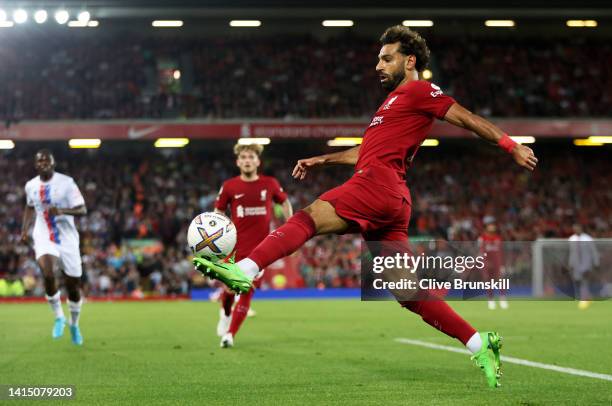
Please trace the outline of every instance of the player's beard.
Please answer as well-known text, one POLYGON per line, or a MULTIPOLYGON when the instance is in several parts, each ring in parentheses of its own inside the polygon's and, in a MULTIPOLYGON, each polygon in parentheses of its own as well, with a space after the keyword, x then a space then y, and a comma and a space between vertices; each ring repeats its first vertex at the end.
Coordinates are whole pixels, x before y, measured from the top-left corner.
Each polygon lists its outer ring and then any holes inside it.
POLYGON ((401 69, 400 71, 388 77, 387 81, 383 82, 381 82, 381 84, 384 90, 386 90, 390 92, 396 89, 399 84, 404 80, 405 76, 405 72, 401 69))

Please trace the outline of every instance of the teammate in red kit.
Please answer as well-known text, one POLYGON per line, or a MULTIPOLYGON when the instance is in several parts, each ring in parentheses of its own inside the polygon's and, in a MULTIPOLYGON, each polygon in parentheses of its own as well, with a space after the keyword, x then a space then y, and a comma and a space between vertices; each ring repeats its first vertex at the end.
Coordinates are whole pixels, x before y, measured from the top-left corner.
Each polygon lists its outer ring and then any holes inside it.
MULTIPOLYGON (((491 220, 485 221, 486 226, 485 231, 478 240, 480 255, 486 255, 484 272, 486 279, 499 279, 502 275, 504 270, 503 261, 503 242, 501 237, 497 232, 495 223, 491 220)), ((508 309, 508 304, 505 294, 505 290, 499 290, 499 304, 502 309, 508 309)), ((493 290, 488 290, 488 298, 489 296, 488 308, 493 311, 496 307, 493 290)))
MULTIPOLYGON (((263 146, 254 144, 250 145, 235 144, 234 151, 236 158, 236 164, 240 171, 240 175, 224 182, 219 192, 215 205, 215 211, 224 214, 230 205, 231 218, 237 229, 236 261, 245 258, 269 233, 273 210, 273 203, 282 204, 285 220, 292 215, 292 206, 285 193, 277 180, 273 177, 258 174, 263 146)), ((234 298, 234 293, 226 289, 221 295, 221 305, 220 318, 217 328, 217 333, 221 338, 221 346, 225 348, 233 346, 233 340, 249 311, 251 299, 255 291, 252 287, 249 291, 240 295, 233 310, 234 298)), ((254 284, 258 287, 259 277, 254 284)), ((262 273, 257 276, 261 277, 262 273)))
MULTIPOLYGON (((278 259, 290 254, 315 235, 334 233, 360 232, 366 241, 381 241, 406 242, 411 206, 410 194, 404 179, 406 171, 436 118, 472 131, 482 138, 498 145, 513 157, 516 163, 532 171, 538 162, 531 148, 517 144, 500 129, 488 121, 468 111, 430 82, 419 80, 419 74, 428 64, 430 53, 425 41, 419 34, 403 26, 394 26, 387 29, 381 37, 381 47, 376 68, 382 87, 390 92, 374 116, 366 130, 362 145, 341 152, 299 160, 293 171, 293 177, 303 179, 311 168, 335 164, 355 165, 355 173, 347 182, 323 194, 309 206, 293 215, 287 222, 269 235, 247 257, 236 263, 216 263, 198 258, 194 259, 195 266, 205 274, 220 280, 233 289, 240 291, 248 290, 259 271, 278 259)), ((479 333, 443 301, 421 297, 417 300, 399 302, 402 306, 421 316, 424 321, 448 335, 461 341, 473 354, 472 358, 484 372, 489 386, 496 387, 501 374, 499 359, 500 336, 493 332, 479 333)))

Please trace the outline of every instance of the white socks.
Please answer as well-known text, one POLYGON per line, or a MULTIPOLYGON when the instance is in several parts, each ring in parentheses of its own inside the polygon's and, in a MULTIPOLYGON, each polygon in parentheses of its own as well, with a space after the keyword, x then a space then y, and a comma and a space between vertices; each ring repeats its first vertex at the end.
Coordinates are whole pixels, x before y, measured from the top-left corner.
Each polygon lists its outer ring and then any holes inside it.
POLYGON ((45 295, 46 298, 51 307, 52 311, 54 312, 55 318, 63 318, 64 314, 61 303, 61 297, 60 290, 59 290, 52 296, 45 295))
POLYGON ((473 354, 481 350, 482 344, 482 340, 480 335, 477 331, 468 341, 466 344, 467 349, 473 354))
POLYGON ((73 302, 69 300, 68 301, 68 305, 70 312, 71 317, 70 324, 75 326, 78 325, 79 318, 83 301, 82 297, 78 302, 73 302))
POLYGON ((257 275, 260 271, 260 270, 257 264, 252 260, 248 258, 243 259, 236 263, 239 267, 248 278, 252 281, 257 275))

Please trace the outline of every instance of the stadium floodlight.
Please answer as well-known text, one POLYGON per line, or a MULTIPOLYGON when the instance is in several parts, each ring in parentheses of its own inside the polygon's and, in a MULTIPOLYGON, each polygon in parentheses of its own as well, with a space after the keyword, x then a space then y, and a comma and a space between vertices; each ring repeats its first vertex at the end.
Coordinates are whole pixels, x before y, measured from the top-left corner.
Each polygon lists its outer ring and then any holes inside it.
POLYGON ((260 27, 263 23, 259 20, 231 20, 229 24, 232 27, 260 27))
POLYGON ((432 70, 426 69, 422 72, 422 75, 423 79, 428 80, 432 78, 433 76, 432 70))
POLYGON ((89 22, 88 20, 87 27, 98 27, 99 25, 99 21, 95 20, 90 20, 89 22))
POLYGON ((28 14, 26 10, 22 9, 18 9, 13 12, 13 21, 18 24, 22 24, 26 22, 28 18, 28 14))
POLYGON ((173 71, 173 77, 175 80, 179 80, 181 77, 181 71, 177 69, 173 71))
POLYGON ((608 144, 612 144, 612 136, 591 136, 587 139, 591 142, 608 144))
POLYGON ((162 28, 175 28, 182 27, 184 23, 183 22, 182 20, 155 20, 151 23, 153 27, 162 28))
POLYGON ((514 20, 486 20, 485 22, 485 26, 490 27, 515 27, 515 24, 516 25, 514 20))
POLYGON ((70 148, 76 149, 95 148, 99 148, 101 144, 101 140, 99 139, 71 139, 70 138, 69 143, 70 148))
POLYGON ((7 17, 7 16, 6 12, 2 9, 0 9, 0 22, 6 21, 7 17))
POLYGON ((82 11, 78 14, 77 19, 78 21, 85 24, 90 20, 91 16, 90 12, 86 11, 82 11))
POLYGON ((57 23, 61 25, 65 24, 69 21, 70 15, 68 11, 64 9, 60 9, 55 12, 54 17, 57 23))
POLYGON ((160 138, 155 141, 154 146, 157 148, 179 148, 184 147, 189 144, 189 138, 160 138))
POLYGON ((439 145, 439 140, 437 139, 425 139, 421 145, 421 146, 426 147, 434 147, 439 145))
POLYGON ((584 28, 582 27, 594 28, 598 26, 598 22, 595 20, 566 20, 566 25, 571 28, 584 28))
POLYGON ((325 27, 352 27, 354 24, 353 20, 324 20, 321 24, 325 27))
POLYGON ((403 26, 412 27, 432 27, 435 23, 431 20, 404 20, 402 23, 403 26))
POLYGON ((337 137, 333 139, 328 141, 327 144, 329 146, 341 147, 346 146, 353 146, 360 145, 362 142, 362 137, 337 137))
POLYGON ((14 23, 11 21, 0 21, 0 28, 9 28, 14 26, 14 23))
POLYGON ((46 22, 48 18, 48 14, 46 10, 40 9, 34 13, 34 19, 38 24, 42 24, 46 22))
POLYGON ((16 146, 15 145, 14 141, 10 140, 0 140, 0 149, 12 149, 16 146))
POLYGON ((251 145, 255 144, 262 145, 269 145, 272 139, 268 138, 252 138, 246 137, 248 138, 241 138, 238 140, 238 144, 243 145, 251 145))
POLYGON ((522 144, 530 144, 535 143, 535 137, 531 136, 511 136, 510 138, 517 143, 522 144))
POLYGON ((594 142, 590 141, 587 137, 587 139, 574 139, 573 142, 575 146, 590 146, 588 147, 595 146, 603 146, 604 144, 605 143, 598 142, 594 142))

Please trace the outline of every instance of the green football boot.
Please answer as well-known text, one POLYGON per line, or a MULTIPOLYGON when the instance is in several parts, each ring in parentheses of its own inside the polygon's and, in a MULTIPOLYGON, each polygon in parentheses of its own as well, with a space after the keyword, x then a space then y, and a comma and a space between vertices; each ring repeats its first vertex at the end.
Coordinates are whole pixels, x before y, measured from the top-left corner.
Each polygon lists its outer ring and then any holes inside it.
POLYGON ((483 370, 489 387, 494 388, 501 386, 499 380, 502 374, 501 369, 500 350, 502 346, 502 339, 497 332, 485 332, 480 334, 482 341, 482 348, 470 358, 475 361, 475 364, 483 370))
POLYGON ((194 257, 192 261, 198 271, 210 278, 218 280, 225 284, 230 289, 238 294, 247 293, 252 286, 252 281, 248 279, 231 258, 229 262, 213 262, 203 258, 194 257))

